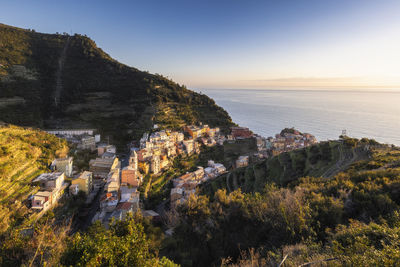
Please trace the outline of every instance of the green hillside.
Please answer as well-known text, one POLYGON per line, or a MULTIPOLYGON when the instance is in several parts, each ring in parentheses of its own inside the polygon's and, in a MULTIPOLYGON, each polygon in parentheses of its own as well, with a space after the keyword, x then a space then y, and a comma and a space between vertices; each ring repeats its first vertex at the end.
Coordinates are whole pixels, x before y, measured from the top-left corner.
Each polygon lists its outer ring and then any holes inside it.
MULTIPOLYGON (((400 148, 376 144, 373 140, 347 139, 340 141, 330 142, 270 159, 257 165, 250 166, 236 171, 237 178, 230 183, 231 192, 221 189, 212 191, 209 183, 207 195, 192 195, 189 200, 178 208, 173 236, 165 239, 162 254, 183 266, 277 266, 284 260, 284 266, 398 266, 400 262, 400 197, 400 148), (315 168, 307 167, 311 158, 316 155, 317 147, 320 152, 325 148, 325 152, 312 164, 315 168), (293 158, 300 158, 300 152, 306 167, 296 170, 293 158), (259 165, 263 165, 274 170, 259 171, 259 165), (353 152, 353 156, 343 161, 342 155, 353 152), (342 150, 337 157, 333 153, 337 148, 342 150), (238 189, 233 191, 240 186, 248 192, 238 189), (302 177, 301 171, 309 177, 302 177), (335 166, 336 170, 329 166, 335 166)), ((223 182, 227 177, 220 179, 220 187, 226 186, 223 182)))
POLYGON ((47 213, 40 219, 28 209, 26 201, 29 195, 37 192, 39 188, 31 185, 31 180, 41 173, 49 171, 48 166, 55 157, 64 157, 68 152, 68 147, 66 141, 39 130, 2 124, 0 128, 0 266, 116 266, 177 266, 165 258, 158 258, 159 240, 162 236, 162 231, 150 224, 150 222, 138 216, 117 223, 107 230, 98 224, 91 227, 88 232, 80 233, 69 236, 70 225, 66 209, 79 204, 77 198, 72 198, 52 211, 47 213))
POLYGON ((134 137, 138 137, 155 123, 173 128, 188 124, 202 122, 214 126, 220 126, 225 129, 232 124, 231 119, 225 110, 215 104, 213 100, 204 95, 196 93, 160 75, 153 75, 122 64, 114 60, 97 46, 94 41, 85 36, 76 34, 72 36, 57 34, 44 34, 0 24, 0 120, 16 124, 48 128, 71 127, 97 127, 101 133, 116 137, 116 142, 123 142, 134 137))
POLYGON ((0 233, 9 226, 18 222, 27 215, 28 210, 24 203, 29 194, 36 192, 38 188, 32 187, 31 182, 33 178, 47 170, 50 163, 57 156, 64 156, 68 151, 68 147, 65 141, 44 132, 32 129, 19 127, 9 125, 0 127, 0 218, 3 218, 0 222, 0 233))
POLYGON ((285 185, 301 177, 311 176, 312 177, 331 177, 340 171, 344 170, 352 163, 356 161, 368 158, 370 153, 369 149, 370 145, 369 140, 365 140, 356 144, 352 143, 352 139, 335 141, 327 141, 305 148, 283 153, 268 159, 263 160, 244 168, 240 168, 207 183, 203 185, 202 191, 211 196, 219 189, 226 188, 229 192, 240 188, 244 192, 260 191, 264 188, 265 184, 273 182, 281 186, 285 185))

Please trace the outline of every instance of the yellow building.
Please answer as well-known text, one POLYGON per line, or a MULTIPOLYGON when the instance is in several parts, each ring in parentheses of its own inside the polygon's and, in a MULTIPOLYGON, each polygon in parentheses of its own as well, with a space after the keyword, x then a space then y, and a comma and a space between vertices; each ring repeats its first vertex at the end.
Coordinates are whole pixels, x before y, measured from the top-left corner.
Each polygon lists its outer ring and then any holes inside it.
POLYGON ((79 189, 79 191, 83 191, 87 194, 91 194, 90 193, 92 190, 92 181, 93 177, 92 172, 86 171, 82 172, 77 178, 72 180, 71 185, 71 186, 76 185, 78 185, 79 189))

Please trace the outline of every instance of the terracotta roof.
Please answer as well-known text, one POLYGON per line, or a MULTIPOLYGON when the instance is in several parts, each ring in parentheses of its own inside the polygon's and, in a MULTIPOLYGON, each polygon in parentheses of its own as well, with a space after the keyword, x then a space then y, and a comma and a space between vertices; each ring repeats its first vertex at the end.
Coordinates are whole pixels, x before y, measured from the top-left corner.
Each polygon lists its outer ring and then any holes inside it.
POLYGON ((121 202, 123 203, 119 203, 116 208, 118 210, 130 210, 132 207, 133 203, 129 202, 121 202))

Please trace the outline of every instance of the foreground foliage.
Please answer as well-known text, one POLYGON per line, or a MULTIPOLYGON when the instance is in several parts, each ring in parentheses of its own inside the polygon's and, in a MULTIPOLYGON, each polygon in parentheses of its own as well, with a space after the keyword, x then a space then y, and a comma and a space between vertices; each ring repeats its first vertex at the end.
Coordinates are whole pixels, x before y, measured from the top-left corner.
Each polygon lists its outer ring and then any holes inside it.
POLYGON ((82 234, 78 233, 68 240, 66 250, 62 256, 61 261, 61 265, 72 266, 176 266, 175 264, 164 257, 160 259, 151 251, 151 244, 144 231, 143 225, 131 217, 129 217, 125 220, 112 223, 109 230, 104 229, 99 223, 92 226, 87 233, 82 234))
POLYGON ((45 218, 36 224, 35 228, 28 231, 14 230, 0 236, 1 243, 0 250, 0 266, 19 266, 23 265, 38 266, 154 266, 178 266, 165 257, 159 258, 157 255, 159 245, 158 240, 160 233, 157 228, 152 227, 150 223, 139 216, 134 217, 128 216, 125 220, 113 222, 107 230, 100 224, 95 224, 89 228, 88 232, 78 233, 72 236, 67 235, 69 229, 69 225, 58 224, 53 220, 45 218))

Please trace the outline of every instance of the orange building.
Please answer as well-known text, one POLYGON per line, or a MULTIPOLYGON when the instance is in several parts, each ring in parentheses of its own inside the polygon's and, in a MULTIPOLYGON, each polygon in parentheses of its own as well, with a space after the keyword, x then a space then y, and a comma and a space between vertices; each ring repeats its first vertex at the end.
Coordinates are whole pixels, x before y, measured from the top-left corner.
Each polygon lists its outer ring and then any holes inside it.
POLYGON ((238 138, 249 138, 253 136, 252 132, 248 129, 250 128, 242 127, 231 127, 231 131, 232 135, 235 139, 238 138))
POLYGON ((128 167, 123 168, 121 172, 121 184, 125 184, 130 185, 135 187, 139 187, 140 183, 140 180, 135 169, 130 166, 126 166, 128 167))

